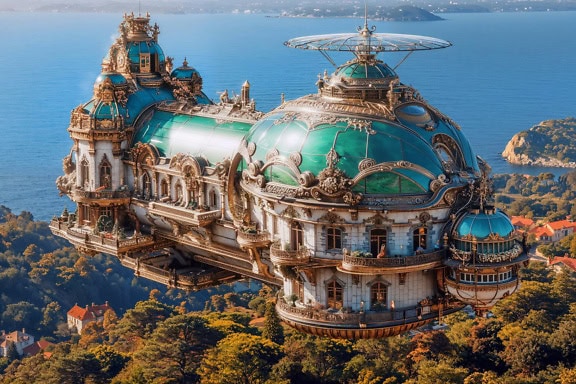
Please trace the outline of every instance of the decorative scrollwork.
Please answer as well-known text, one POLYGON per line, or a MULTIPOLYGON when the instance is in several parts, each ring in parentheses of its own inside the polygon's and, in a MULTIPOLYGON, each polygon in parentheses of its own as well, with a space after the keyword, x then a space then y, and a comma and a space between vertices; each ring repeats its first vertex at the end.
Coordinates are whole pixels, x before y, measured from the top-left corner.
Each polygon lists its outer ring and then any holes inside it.
POLYGON ((278 149, 274 148, 273 148, 269 150, 265 157, 265 158, 267 162, 272 160, 274 158, 279 155, 279 153, 278 149))
POLYGON ((301 173, 298 179, 299 184, 305 187, 310 187, 316 180, 315 176, 310 171, 306 171, 302 173, 301 173))
POLYGON ((364 158, 358 165, 358 170, 361 172, 367 169, 376 165, 376 161, 374 159, 368 158, 364 158))
POLYGON ((254 154, 256 151, 257 146, 256 145, 254 142, 249 142, 251 143, 248 143, 246 148, 249 155, 250 156, 254 155, 254 154))
POLYGON ((301 165, 303 159, 301 153, 297 152, 294 152, 290 154, 290 159, 294 164, 297 168, 298 167, 301 165))

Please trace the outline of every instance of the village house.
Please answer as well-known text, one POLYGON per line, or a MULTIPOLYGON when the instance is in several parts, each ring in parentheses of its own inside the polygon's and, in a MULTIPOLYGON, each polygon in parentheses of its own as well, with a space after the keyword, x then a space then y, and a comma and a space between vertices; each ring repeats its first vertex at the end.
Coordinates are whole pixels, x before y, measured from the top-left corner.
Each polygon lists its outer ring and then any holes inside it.
POLYGON ((576 272, 576 259, 565 256, 563 257, 555 257, 551 259, 548 263, 549 267, 553 269, 556 273, 560 273, 563 269, 567 269, 571 272, 576 272))
POLYGON ((69 330, 75 328, 78 334, 81 334, 83 328, 88 324, 94 322, 103 322, 105 312, 113 309, 108 305, 107 301, 104 305, 95 305, 93 302, 91 306, 87 305, 83 308, 76 304, 68 311, 67 316, 67 322, 69 330))
POLYGON ((24 349, 34 344, 34 336, 26 333, 24 328, 22 331, 14 331, 10 333, 6 333, 5 331, 1 331, 0 336, 0 356, 6 357, 10 344, 14 343, 17 351, 20 356, 24 355, 24 349))
POLYGON ((536 240, 537 241, 545 243, 558 241, 574 233, 576 228, 576 222, 566 219, 547 223, 542 226, 536 227, 530 230, 529 233, 534 235, 536 240))
POLYGON ((522 216, 511 216, 511 220, 512 224, 517 231, 526 231, 532 228, 535 224, 535 223, 532 219, 522 216))

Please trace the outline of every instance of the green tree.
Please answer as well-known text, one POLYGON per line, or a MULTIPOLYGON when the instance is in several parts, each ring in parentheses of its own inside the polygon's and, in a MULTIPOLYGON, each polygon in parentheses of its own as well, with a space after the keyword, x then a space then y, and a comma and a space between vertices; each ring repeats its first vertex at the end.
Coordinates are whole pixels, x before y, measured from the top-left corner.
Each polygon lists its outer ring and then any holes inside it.
POLYGON ((134 355, 141 366, 143 376, 148 382, 166 380, 170 379, 177 383, 198 382, 197 370, 205 350, 214 346, 221 336, 219 332, 207 326, 207 321, 196 314, 180 314, 169 318, 160 323, 142 349, 134 355))
POLYGON ((447 361, 424 360, 419 363, 418 368, 416 384, 435 384, 439 383, 448 384, 458 384, 462 383, 469 373, 466 368, 456 367, 451 364, 447 361))
POLYGON ((125 366, 129 359, 127 356, 120 353, 115 350, 110 346, 106 345, 98 345, 89 351, 95 358, 98 362, 100 367, 100 371, 103 379, 110 380, 114 378, 125 366))
POLYGON ((17 350, 16 344, 13 342, 9 342, 7 346, 6 353, 6 357, 9 363, 20 359, 20 355, 17 350))
POLYGON ((274 303, 271 301, 266 304, 266 308, 265 317, 264 327, 262 331, 262 336, 280 345, 284 344, 284 329, 276 311, 274 303))
POLYGON ((155 330, 157 325, 176 313, 174 306, 167 305, 153 299, 146 300, 138 302, 133 309, 129 309, 109 334, 110 340, 116 348, 123 352, 134 351, 140 347, 144 339, 150 336, 155 330))
POLYGON ((272 366, 278 362, 281 356, 280 346, 260 336, 241 334, 232 334, 220 341, 215 347, 208 351, 202 362, 199 372, 201 377, 201 382, 205 384, 250 384, 263 383, 268 379, 272 366))

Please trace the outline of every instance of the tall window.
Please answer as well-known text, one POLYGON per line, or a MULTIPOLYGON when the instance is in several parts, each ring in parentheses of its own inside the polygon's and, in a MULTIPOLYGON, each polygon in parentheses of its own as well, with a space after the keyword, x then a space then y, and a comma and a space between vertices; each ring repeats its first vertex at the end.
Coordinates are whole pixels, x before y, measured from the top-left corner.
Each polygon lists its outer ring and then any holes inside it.
POLYGON ((146 173, 144 173, 143 178, 143 189, 142 189, 144 197, 146 198, 150 198, 151 196, 151 181, 150 176, 146 173))
POLYGON ((209 194, 209 203, 210 207, 215 208, 217 207, 217 194, 215 190, 213 189, 212 189, 209 194))
POLYGON ((333 249, 341 249, 342 247, 342 233, 341 229, 332 227, 328 227, 327 230, 327 248, 328 250, 333 249))
POLYGON ((150 58, 150 54, 142 54, 141 52, 140 57, 140 72, 143 73, 148 73, 151 71, 150 58))
POLYGON ((169 187, 168 183, 166 179, 162 179, 161 186, 161 197, 165 197, 169 196, 169 187))
POLYGON ((304 243, 303 236, 303 230, 301 226, 298 222, 294 221, 291 225, 291 246, 293 250, 298 250, 302 247, 304 243))
POLYGON ((80 166, 80 170, 82 186, 85 188, 89 188, 89 184, 90 180, 89 175, 89 164, 88 159, 84 158, 81 163, 80 166))
POLYGON ((413 249, 417 252, 420 248, 421 252, 427 248, 427 228, 423 227, 420 227, 413 231, 413 249))
POLYGON ((382 282, 376 282, 370 286, 371 307, 374 308, 383 309, 387 307, 387 286, 382 282))
POLYGON ((386 245, 387 239, 387 232, 385 229, 377 228, 370 231, 370 240, 371 252, 373 256, 377 256, 384 247, 384 250, 386 245))
POLYGON ((184 201, 184 197, 182 185, 179 183, 177 183, 176 186, 176 195, 177 203, 181 203, 184 201))
POLYGON ((81 206, 84 223, 90 223, 91 221, 90 209, 89 205, 82 204, 81 206))
POLYGON ((334 280, 327 283, 327 307, 336 309, 340 309, 343 305, 343 287, 335 280, 334 280))
POLYGON ((110 190, 111 187, 111 165, 105 157, 100 164, 100 186, 110 190))

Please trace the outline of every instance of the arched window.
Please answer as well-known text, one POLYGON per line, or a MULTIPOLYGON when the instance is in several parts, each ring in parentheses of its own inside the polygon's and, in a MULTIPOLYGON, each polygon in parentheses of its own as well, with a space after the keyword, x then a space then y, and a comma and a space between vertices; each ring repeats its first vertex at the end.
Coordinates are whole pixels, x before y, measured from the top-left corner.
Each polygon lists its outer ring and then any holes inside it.
POLYGON ((209 203, 210 207, 215 208, 217 208, 217 203, 218 201, 217 196, 217 192, 213 189, 212 189, 209 194, 209 203))
POLYGON ((371 252, 373 256, 378 255, 383 249, 385 254, 385 249, 387 242, 387 230, 379 228, 375 228, 370 231, 370 242, 371 252))
POLYGON ((372 309, 385 309, 387 306, 387 285, 382 282, 376 282, 370 286, 370 298, 371 302, 370 303, 372 309))
POLYGON ((304 243, 303 234, 303 230, 301 226, 298 222, 294 221, 291 225, 291 246, 293 250, 298 250, 302 247, 304 243))
POLYGON ((149 175, 147 174, 149 173, 144 173, 142 180, 143 183, 142 188, 143 194, 145 198, 150 198, 151 196, 151 180, 149 175))
POLYGON ((169 185, 167 180, 166 179, 162 179, 161 184, 161 197, 168 197, 169 195, 169 185))
POLYGON ((327 237, 327 248, 328 250, 333 249, 341 249, 342 247, 342 233, 341 229, 333 227, 329 227, 328 226, 326 235, 327 237))
POLYGON ((90 179, 89 174, 89 163, 87 159, 85 158, 84 157, 80 165, 81 182, 83 187, 85 188, 89 188, 90 179))
POLYGON ((112 185, 111 180, 111 165, 110 163, 105 156, 101 162, 100 165, 100 187, 104 187, 106 189, 110 189, 112 185))
POLYGON ((425 251, 427 247, 427 228, 425 227, 419 227, 413 231, 413 247, 414 251, 420 253, 425 251))
POLYGON ((177 183, 175 188, 176 192, 176 202, 179 203, 183 203, 184 199, 183 187, 182 187, 181 183, 177 183))
POLYGON ((340 309, 343 305, 343 287, 338 281, 334 280, 327 283, 327 307, 336 309, 340 309))

